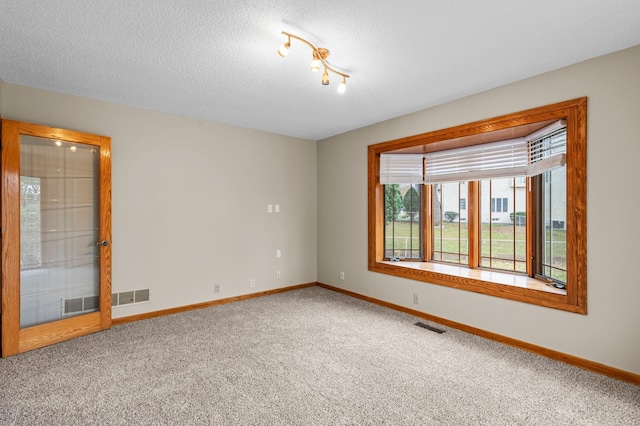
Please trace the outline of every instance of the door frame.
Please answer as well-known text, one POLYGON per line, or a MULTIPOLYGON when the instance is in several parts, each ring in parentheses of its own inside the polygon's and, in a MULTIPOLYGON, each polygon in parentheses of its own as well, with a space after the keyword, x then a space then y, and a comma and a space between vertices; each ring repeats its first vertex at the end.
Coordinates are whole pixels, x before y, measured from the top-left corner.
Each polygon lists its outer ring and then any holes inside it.
POLYGON ((1 123, 2 134, 0 190, 1 232, 2 239, 1 250, 2 261, 1 266, 1 346, 2 358, 91 333, 110 328, 112 323, 111 312, 111 138, 105 136, 3 119, 1 123), (100 149, 99 170, 100 203, 99 201, 100 239, 110 243, 105 247, 100 247, 99 298, 99 311, 21 329, 20 323, 20 140, 20 135, 25 135, 91 145, 100 149))

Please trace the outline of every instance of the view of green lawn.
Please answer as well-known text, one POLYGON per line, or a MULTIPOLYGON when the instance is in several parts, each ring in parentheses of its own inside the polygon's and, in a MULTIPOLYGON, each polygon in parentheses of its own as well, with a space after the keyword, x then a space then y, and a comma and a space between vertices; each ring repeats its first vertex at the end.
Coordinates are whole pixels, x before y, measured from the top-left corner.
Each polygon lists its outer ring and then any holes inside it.
MULTIPOLYGON (((505 270, 526 271, 526 240, 525 227, 506 224, 497 224, 481 223, 482 233, 481 261, 482 266, 505 270)), ((468 227, 467 223, 449 222, 443 222, 441 226, 434 227, 434 250, 437 254, 436 259, 440 259, 450 262, 466 262, 468 227)), ((420 229, 418 223, 397 221, 386 225, 385 230, 385 248, 393 248, 393 257, 407 258, 411 256, 411 249, 415 257, 420 251, 420 229)), ((549 275, 562 280, 566 274, 562 269, 566 269, 566 230, 552 230, 547 233, 547 240, 552 239, 553 243, 553 265, 561 270, 549 275)), ((387 250, 388 254, 391 258, 391 250, 387 250)))

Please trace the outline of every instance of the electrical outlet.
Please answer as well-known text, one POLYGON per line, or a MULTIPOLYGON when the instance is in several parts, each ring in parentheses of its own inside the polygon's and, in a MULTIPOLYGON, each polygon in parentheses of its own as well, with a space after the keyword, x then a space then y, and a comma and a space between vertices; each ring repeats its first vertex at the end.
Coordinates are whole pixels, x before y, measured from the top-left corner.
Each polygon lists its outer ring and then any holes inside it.
POLYGON ((255 279, 250 279, 249 282, 250 288, 254 288, 255 286, 255 279))
POLYGON ((344 271, 340 271, 339 275, 339 279, 341 280, 345 280, 345 273, 344 271))
POLYGON ((280 249, 276 250, 276 258, 281 258, 282 254, 280 249))
POLYGON ((419 297, 417 293, 414 293, 413 296, 413 303, 415 304, 419 304, 419 297))
POLYGON ((280 271, 276 271, 276 278, 279 279, 281 278, 281 273, 280 271))
POLYGON ((214 293, 220 293, 220 286, 221 285, 218 284, 214 285, 214 293))
POLYGON ((268 204, 267 208, 267 212, 270 213, 274 212, 273 211, 273 205, 269 204, 268 204))
POLYGON ((279 213, 280 211, 280 206, 279 204, 275 204, 275 213, 279 213))

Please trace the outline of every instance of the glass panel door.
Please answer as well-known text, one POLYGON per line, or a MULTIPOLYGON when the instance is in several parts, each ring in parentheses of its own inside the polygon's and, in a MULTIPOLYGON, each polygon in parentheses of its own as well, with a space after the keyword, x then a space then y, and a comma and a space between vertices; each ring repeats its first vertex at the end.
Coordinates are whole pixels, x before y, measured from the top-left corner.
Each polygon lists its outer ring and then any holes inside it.
POLYGON ((2 119, 2 141, 0 186, 2 241, 0 290, 2 301, 0 345, 3 357, 9 356, 109 328, 111 323, 111 141, 109 137, 2 119))
POLYGON ((94 146, 37 137, 21 135, 20 140, 20 327, 24 328, 98 310, 99 289, 99 150, 94 146))

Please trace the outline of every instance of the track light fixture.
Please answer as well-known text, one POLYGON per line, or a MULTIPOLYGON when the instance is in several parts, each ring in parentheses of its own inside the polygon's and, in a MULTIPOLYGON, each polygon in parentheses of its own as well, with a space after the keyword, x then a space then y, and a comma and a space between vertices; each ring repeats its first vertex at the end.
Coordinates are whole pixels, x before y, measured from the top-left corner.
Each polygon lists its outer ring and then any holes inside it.
POLYGON ((278 51, 279 55, 284 58, 287 54, 290 47, 292 38, 300 41, 309 46, 312 50, 312 54, 311 71, 318 72, 321 66, 323 67, 323 73, 321 81, 322 85, 329 85, 329 71, 342 77, 342 81, 338 87, 338 93, 344 93, 346 86, 346 80, 350 76, 331 67, 326 61, 326 59, 329 55, 329 51, 325 48, 318 48, 308 41, 296 35, 284 31, 281 33, 287 36, 287 41, 282 45, 278 51))

